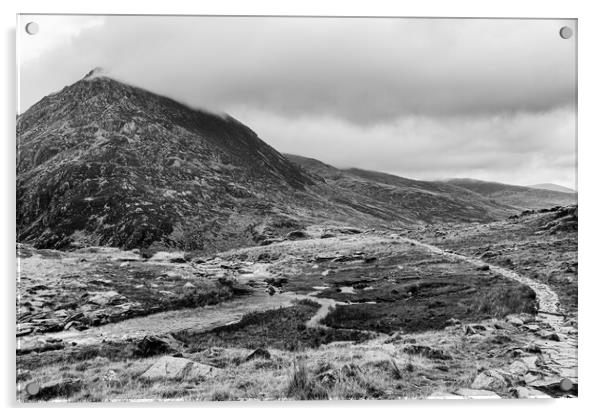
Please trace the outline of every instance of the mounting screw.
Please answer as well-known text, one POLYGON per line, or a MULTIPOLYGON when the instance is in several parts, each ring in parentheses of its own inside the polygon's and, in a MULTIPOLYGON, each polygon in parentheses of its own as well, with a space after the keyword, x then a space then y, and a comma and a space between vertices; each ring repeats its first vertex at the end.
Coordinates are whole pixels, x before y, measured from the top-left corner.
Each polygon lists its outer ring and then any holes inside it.
POLYGON ((573 30, 569 27, 567 26, 565 26, 560 29, 559 33, 562 39, 567 39, 571 38, 573 34, 573 30))

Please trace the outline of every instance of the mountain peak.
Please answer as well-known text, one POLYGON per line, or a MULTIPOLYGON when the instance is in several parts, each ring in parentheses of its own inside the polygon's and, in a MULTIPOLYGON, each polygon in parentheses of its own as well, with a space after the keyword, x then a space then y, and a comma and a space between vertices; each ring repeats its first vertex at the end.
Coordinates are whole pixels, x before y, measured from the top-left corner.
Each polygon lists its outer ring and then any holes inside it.
POLYGON ((107 73, 106 69, 102 67, 95 67, 86 74, 83 79, 88 80, 100 77, 104 77, 108 74, 107 73))

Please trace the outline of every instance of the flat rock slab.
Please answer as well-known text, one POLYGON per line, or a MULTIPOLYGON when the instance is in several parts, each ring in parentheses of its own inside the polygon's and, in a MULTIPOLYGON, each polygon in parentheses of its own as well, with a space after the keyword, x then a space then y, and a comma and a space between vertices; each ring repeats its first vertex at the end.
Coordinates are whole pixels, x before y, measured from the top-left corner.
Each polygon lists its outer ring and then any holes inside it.
POLYGON ((447 392, 434 392, 426 398, 429 400, 461 400, 465 398, 459 395, 447 392))
POLYGON ((500 399, 501 397, 495 393, 491 391, 487 390, 483 390, 463 388, 456 391, 455 394, 467 399, 500 399))
POLYGON ((189 380, 203 378, 217 374, 219 370, 218 368, 188 360, 189 359, 168 356, 164 356, 157 361, 144 373, 140 377, 147 380, 174 379, 189 380))

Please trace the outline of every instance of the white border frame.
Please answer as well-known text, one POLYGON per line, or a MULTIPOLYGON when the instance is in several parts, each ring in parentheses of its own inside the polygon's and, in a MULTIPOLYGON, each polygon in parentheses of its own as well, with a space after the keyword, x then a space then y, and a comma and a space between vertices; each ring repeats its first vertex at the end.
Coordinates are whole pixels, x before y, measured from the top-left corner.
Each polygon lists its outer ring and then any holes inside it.
MULTIPOLYGON (((524 411, 543 414, 575 414, 595 408, 599 383, 600 366, 598 360, 600 341, 599 309, 595 308, 602 278, 597 262, 598 244, 601 235, 599 208, 602 207, 599 190, 601 157, 599 137, 602 90, 600 79, 602 72, 600 45, 602 38, 602 17, 593 1, 564 0, 533 1, 527 0, 484 1, 471 0, 373 1, 348 0, 344 1, 311 0, 297 1, 257 0, 188 1, 182 0, 148 0, 144 1, 102 0, 91 2, 71 0, 3 0, 0 4, 4 39, 3 46, 1 117, 3 155, 1 191, 5 198, 2 208, 2 258, 5 272, 2 276, 3 287, 2 324, 3 348, 5 363, 1 379, 4 406, 15 407, 15 310, 14 306, 15 286, 14 272, 15 222, 15 119, 16 100, 15 27, 17 13, 152 14, 255 15, 401 16, 406 17, 538 17, 579 19, 579 50, 578 61, 579 97, 578 101, 579 145, 579 192, 581 223, 579 234, 580 287, 579 296, 580 351, 579 356, 580 390, 578 399, 570 400, 522 401, 488 401, 326 402, 297 403, 265 402, 249 402, 224 404, 198 403, 178 405, 178 412, 244 414, 305 415, 309 412, 329 413, 341 411, 357 415, 373 411, 395 414, 414 412, 433 414, 443 412, 448 413, 502 415, 524 411)), ((106 409, 95 406, 77 405, 65 410, 56 405, 42 407, 22 406, 11 411, 51 414, 82 413, 104 414, 106 409)), ((109 405, 111 412, 129 412, 129 408, 150 406, 142 403, 109 405)), ((160 414, 177 403, 154 403, 145 412, 160 414)))

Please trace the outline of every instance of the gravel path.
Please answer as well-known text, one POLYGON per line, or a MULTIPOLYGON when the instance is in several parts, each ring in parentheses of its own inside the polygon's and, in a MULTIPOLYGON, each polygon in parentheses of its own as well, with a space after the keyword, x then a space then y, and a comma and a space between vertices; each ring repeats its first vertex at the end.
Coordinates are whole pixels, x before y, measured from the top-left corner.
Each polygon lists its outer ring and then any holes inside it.
MULTIPOLYGON (((546 284, 533 280, 508 269, 474 258, 451 252, 432 245, 405 237, 398 237, 403 241, 426 249, 435 254, 441 255, 451 259, 467 262, 477 267, 488 266, 492 272, 497 273, 507 278, 529 286, 536 294, 539 307, 537 321, 541 326, 550 326, 559 337, 561 341, 556 341, 545 339, 534 333, 532 341, 542 350, 542 359, 541 368, 559 378, 567 378, 576 383, 578 382, 577 371, 577 359, 578 353, 577 330, 569 325, 562 312, 557 294, 546 284)), ((544 384, 548 381, 544 380, 544 384)))

